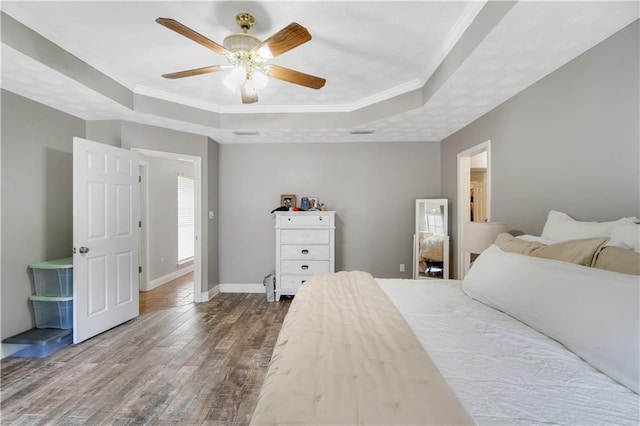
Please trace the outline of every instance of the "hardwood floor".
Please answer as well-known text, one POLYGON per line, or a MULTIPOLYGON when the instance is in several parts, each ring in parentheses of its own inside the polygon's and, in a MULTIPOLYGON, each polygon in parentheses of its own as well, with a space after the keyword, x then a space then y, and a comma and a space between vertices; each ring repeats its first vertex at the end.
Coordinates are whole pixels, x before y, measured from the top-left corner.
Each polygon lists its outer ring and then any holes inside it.
POLYGON ((140 315, 166 308, 186 305, 194 303, 193 284, 193 271, 154 289, 150 291, 139 292, 139 303, 140 315))
POLYGON ((267 304, 265 294, 224 294, 218 295, 208 302, 200 304, 188 303, 173 307, 160 306, 159 298, 149 305, 148 313, 80 344, 67 347, 44 359, 9 357, 1 360, 0 409, 0 424, 126 424, 188 425, 211 424, 239 425, 249 423, 264 378, 281 324, 290 304, 289 300, 267 304))

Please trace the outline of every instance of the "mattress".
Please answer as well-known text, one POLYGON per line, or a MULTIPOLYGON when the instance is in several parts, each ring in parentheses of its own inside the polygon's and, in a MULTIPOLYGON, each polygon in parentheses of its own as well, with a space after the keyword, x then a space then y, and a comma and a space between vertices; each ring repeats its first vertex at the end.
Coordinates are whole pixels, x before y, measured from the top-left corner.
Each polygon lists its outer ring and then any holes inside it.
POLYGON ((573 425, 640 424, 640 401, 638 395, 594 368, 560 344, 513 318, 470 298, 462 291, 458 280, 421 280, 377 279, 379 285, 402 313, 434 363, 459 399, 479 425, 569 424, 573 425))

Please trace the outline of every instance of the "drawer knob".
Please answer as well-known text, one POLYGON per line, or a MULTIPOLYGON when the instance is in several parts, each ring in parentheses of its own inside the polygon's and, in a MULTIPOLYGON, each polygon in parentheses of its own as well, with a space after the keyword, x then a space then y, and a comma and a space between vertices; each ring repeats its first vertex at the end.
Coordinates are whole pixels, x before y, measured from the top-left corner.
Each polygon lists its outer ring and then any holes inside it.
POLYGON ((302 252, 300 253, 304 254, 308 254, 310 252, 306 249, 304 249, 300 251, 302 252))
POLYGON ((309 266, 307 265, 303 265, 302 264, 301 269, 306 270, 310 269, 309 268, 309 266))

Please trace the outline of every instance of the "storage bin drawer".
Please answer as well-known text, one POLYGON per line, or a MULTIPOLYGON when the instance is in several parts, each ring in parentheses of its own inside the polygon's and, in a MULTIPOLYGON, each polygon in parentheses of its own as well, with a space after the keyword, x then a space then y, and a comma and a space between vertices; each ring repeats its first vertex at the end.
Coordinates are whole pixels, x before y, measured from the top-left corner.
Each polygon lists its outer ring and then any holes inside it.
POLYGON ((280 242, 283 244, 293 244, 297 243, 306 244, 324 244, 329 243, 330 235, 330 231, 322 229, 284 229, 280 231, 280 242))
POLYGON ((279 292, 290 292, 295 293, 305 282, 311 278, 311 275, 282 275, 280 284, 277 284, 278 289, 276 290, 279 292))
POLYGON ((282 216, 280 226, 283 227, 308 226, 330 226, 330 219, 327 215, 315 214, 308 215, 306 214, 299 215, 287 216, 282 216))
POLYGON ((329 245, 281 245, 281 259, 302 260, 329 260, 329 245))
POLYGON ((73 327, 73 297, 56 297, 34 296, 29 296, 34 306, 35 319, 37 328, 51 328, 68 329, 73 327))
POLYGON ((311 274, 318 273, 329 272, 329 261, 313 261, 291 260, 281 260, 281 274, 311 274))
POLYGON ((36 263, 29 265, 33 272, 36 295, 40 296, 69 297, 73 295, 73 262, 72 258, 61 259, 36 263))

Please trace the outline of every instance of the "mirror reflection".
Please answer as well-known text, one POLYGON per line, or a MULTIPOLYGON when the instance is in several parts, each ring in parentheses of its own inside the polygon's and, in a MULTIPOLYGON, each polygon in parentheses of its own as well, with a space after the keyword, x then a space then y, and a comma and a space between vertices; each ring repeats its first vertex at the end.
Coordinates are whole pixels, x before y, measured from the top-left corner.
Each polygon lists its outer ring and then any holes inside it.
POLYGON ((415 231, 414 240, 414 278, 433 278, 437 279, 448 278, 448 252, 447 199, 417 199, 416 204, 415 231))

